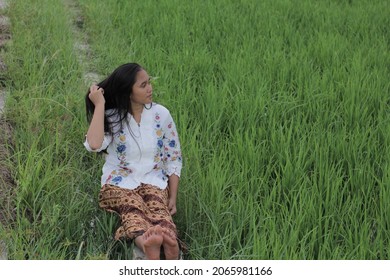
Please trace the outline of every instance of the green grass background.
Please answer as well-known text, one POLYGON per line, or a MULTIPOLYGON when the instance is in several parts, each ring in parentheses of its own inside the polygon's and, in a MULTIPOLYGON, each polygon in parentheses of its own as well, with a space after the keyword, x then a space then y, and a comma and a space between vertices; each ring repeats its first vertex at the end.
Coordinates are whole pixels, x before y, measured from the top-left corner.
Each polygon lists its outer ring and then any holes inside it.
POLYGON ((26 0, 12 1, 6 13, 11 18, 13 41, 5 53, 8 69, 6 116, 14 127, 13 157, 9 159, 16 182, 15 196, 16 218, 0 228, 0 237, 8 242, 10 259, 131 259, 131 245, 112 240, 118 219, 100 210, 97 205, 102 159, 85 151, 82 142, 87 128, 83 98, 88 87, 82 74, 92 69, 104 77, 122 63, 133 61, 142 64, 154 79, 155 100, 169 108, 177 124, 183 149, 184 164, 175 219, 182 239, 190 246, 186 259, 388 259, 390 246, 390 122, 389 43, 390 10, 386 0, 337 1, 291 0, 192 1, 166 0, 158 1, 26 0), (75 31, 86 37, 91 51, 81 64, 74 46, 79 38, 75 31), (70 7, 79 11, 77 16, 70 7))

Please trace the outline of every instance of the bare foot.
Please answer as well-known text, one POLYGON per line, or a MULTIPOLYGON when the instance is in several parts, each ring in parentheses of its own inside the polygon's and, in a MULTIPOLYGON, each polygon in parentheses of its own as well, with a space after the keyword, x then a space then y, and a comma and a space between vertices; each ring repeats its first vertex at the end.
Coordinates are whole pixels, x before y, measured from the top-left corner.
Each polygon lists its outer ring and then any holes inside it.
POLYGON ((179 257, 179 247, 175 234, 173 234, 170 230, 164 229, 163 230, 163 244, 164 252, 166 260, 177 260, 179 257))
POLYGON ((139 241, 137 245, 141 248, 143 248, 143 250, 148 260, 159 260, 160 258, 160 252, 161 246, 163 242, 163 232, 161 227, 160 226, 156 226, 148 229, 137 241, 139 241))

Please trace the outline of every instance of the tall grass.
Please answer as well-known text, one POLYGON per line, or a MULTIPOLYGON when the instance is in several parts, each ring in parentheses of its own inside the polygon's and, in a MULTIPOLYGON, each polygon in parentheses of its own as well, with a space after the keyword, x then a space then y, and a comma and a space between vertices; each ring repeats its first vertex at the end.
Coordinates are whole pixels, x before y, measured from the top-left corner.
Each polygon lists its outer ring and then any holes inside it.
POLYGON ((61 1, 13 1, 10 6, 9 13, 12 22, 13 44, 7 55, 7 62, 11 79, 8 86, 10 93, 6 106, 6 114, 14 126, 14 147, 13 156, 10 160, 14 165, 13 173, 16 180, 16 198, 14 204, 17 210, 16 220, 1 231, 2 237, 6 239, 9 247, 9 257, 15 259, 107 258, 107 251, 112 242, 104 235, 102 240, 94 234, 94 229, 100 226, 96 214, 97 177, 94 181, 99 168, 91 162, 98 160, 85 153, 82 143, 86 127, 84 113, 83 94, 85 90, 82 78, 82 67, 78 62, 74 49, 74 43, 71 22, 66 9, 61 1), (85 248, 89 248, 88 254, 81 254, 85 248))
MULTIPOLYGON (((390 184, 389 61, 389 14, 386 1, 174 1, 113 1, 79 0, 92 51, 92 62, 99 73, 108 74, 121 63, 137 60, 154 76, 155 100, 171 109, 179 130, 185 163, 180 186, 178 212, 175 219, 182 237, 189 245, 189 259, 389 259, 389 189, 390 184)), ((116 218, 97 210, 96 199, 100 173, 99 158, 86 154, 81 144, 84 132, 82 67, 76 59, 69 15, 61 1, 43 1, 39 4, 26 1, 12 4, 10 10, 15 41, 9 57, 12 72, 11 99, 7 105, 8 114, 17 126, 17 140, 14 157, 18 182, 18 220, 15 228, 7 230, 13 234, 11 253, 14 258, 24 258, 27 251, 29 258, 129 258, 128 245, 112 242, 116 218)))

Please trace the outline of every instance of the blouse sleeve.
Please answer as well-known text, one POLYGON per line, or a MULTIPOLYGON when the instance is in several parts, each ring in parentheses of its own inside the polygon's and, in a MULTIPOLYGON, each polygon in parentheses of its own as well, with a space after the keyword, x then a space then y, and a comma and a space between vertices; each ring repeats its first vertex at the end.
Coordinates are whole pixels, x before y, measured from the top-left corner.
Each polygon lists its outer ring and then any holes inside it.
POLYGON ((164 133, 163 137, 164 153, 164 160, 166 167, 167 175, 170 176, 174 174, 180 177, 182 166, 182 158, 180 144, 178 135, 175 124, 170 113, 167 118, 163 125, 163 129, 164 133))
POLYGON ((86 149, 90 152, 100 152, 104 150, 108 147, 112 140, 112 138, 107 132, 104 136, 102 144, 100 148, 93 150, 90 146, 87 140, 87 137, 85 137, 85 140, 84 145, 86 149))

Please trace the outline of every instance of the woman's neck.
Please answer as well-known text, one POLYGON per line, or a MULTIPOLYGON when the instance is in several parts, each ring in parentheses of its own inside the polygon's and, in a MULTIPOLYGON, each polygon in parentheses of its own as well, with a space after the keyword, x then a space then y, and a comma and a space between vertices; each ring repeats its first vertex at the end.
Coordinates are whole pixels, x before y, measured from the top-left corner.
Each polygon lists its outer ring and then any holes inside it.
POLYGON ((141 119, 141 115, 144 107, 142 104, 135 104, 131 102, 130 104, 131 108, 131 113, 133 116, 133 117, 137 123, 140 123, 141 119))

